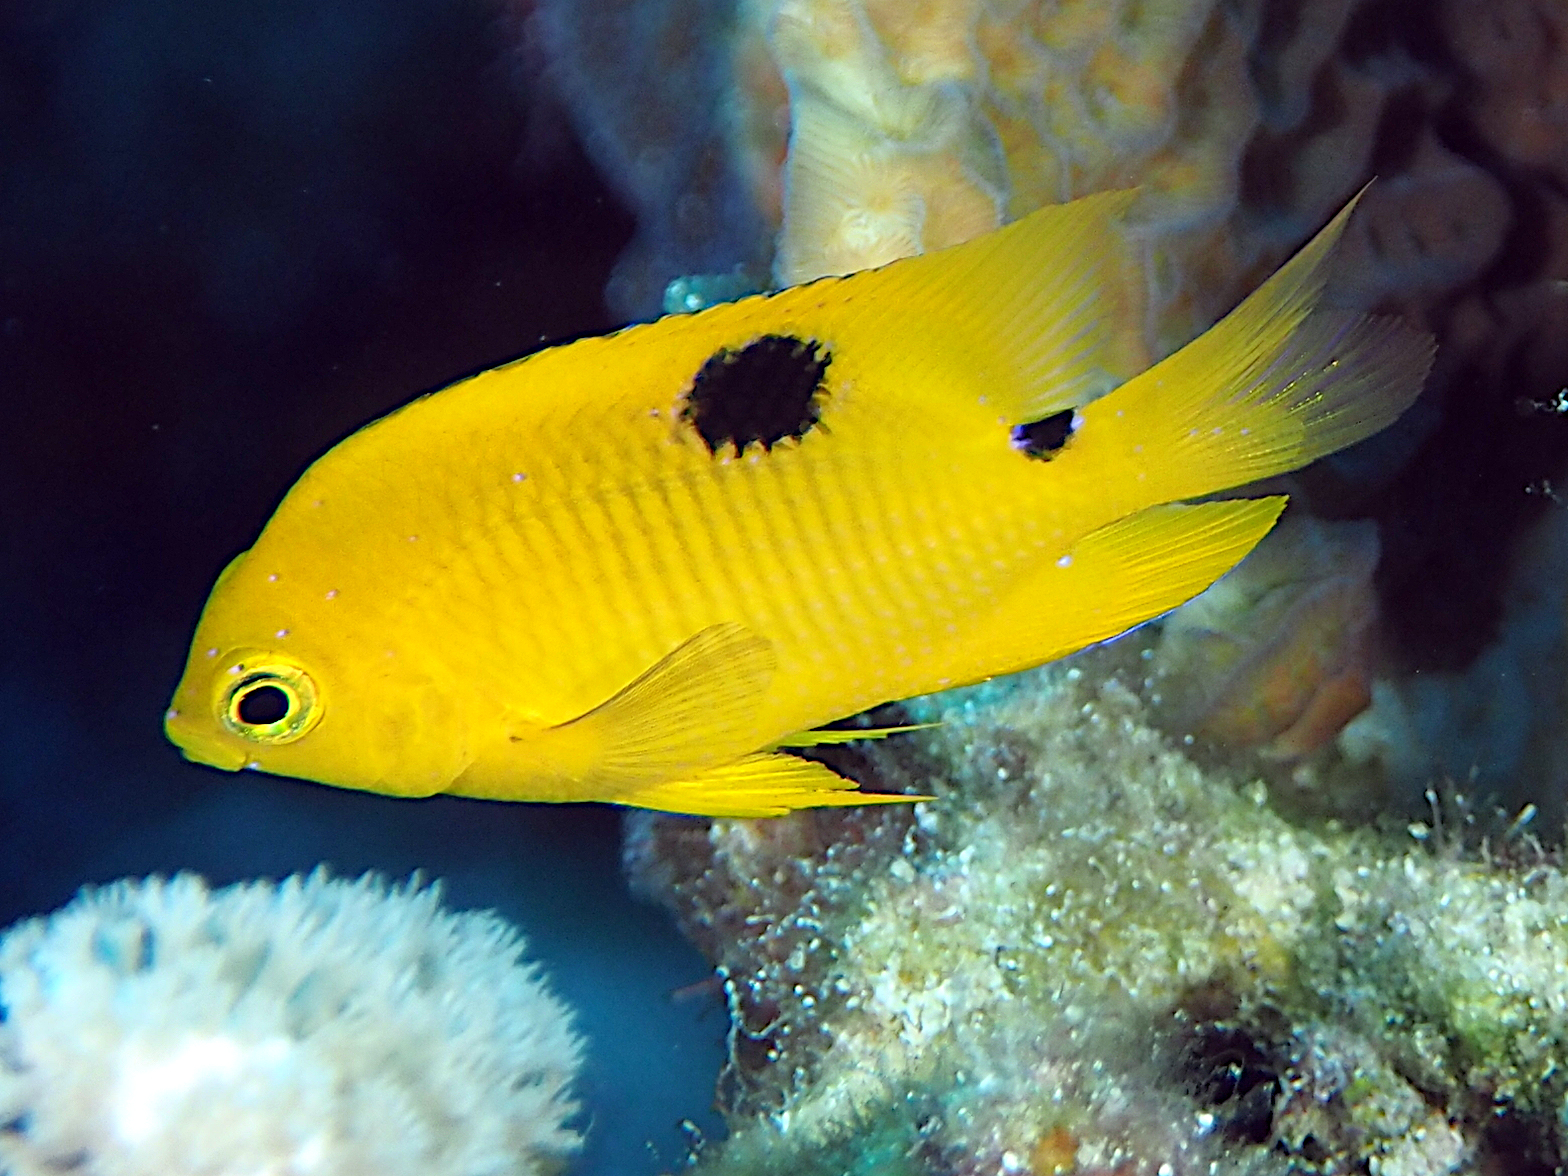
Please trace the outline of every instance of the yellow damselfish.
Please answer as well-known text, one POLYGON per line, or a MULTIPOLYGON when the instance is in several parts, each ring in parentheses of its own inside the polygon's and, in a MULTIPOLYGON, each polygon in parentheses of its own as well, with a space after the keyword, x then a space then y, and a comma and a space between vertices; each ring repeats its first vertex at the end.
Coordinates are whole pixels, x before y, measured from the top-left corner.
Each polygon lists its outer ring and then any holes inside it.
POLYGON ((165 725, 189 759, 407 796, 441 793, 532 801, 603 801, 697 814, 767 817, 798 808, 910 799, 862 792, 827 768, 779 749, 832 739, 811 729, 879 703, 1029 668, 1117 634, 1190 598, 1238 562, 1276 522, 1285 498, 1179 503, 1302 466, 1387 426, 1417 395, 1432 357, 1431 339, 1406 325, 1319 306, 1329 259, 1350 207, 1209 333, 1119 385, 1112 318, 1128 193, 1105 193, 1046 210, 952 249, 543 351, 418 400, 349 437, 305 472, 256 541, 216 581, 165 725))

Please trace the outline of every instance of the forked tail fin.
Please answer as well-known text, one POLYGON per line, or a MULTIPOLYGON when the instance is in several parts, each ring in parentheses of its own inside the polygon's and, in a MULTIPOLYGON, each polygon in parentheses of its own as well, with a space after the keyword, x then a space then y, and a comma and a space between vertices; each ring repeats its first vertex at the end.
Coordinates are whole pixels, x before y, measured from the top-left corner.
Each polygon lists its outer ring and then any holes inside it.
POLYGON ((1394 421, 1418 396, 1435 353, 1432 336, 1399 320, 1318 306, 1335 247, 1357 200, 1353 198, 1324 229, 1218 324, 1191 343, 1086 408, 1072 444, 1078 459, 1105 462, 1107 486, 1122 485, 1139 504, 1193 498, 1294 470, 1375 433, 1394 421))

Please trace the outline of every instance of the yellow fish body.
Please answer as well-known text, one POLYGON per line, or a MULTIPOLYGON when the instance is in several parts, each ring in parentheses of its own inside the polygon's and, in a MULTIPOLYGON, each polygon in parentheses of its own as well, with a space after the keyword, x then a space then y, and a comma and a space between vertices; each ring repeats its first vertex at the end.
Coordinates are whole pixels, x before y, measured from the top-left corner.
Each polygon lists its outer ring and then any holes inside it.
POLYGON ((307 470, 256 541, 220 576, 203 613, 165 728, 190 759, 408 796, 442 793, 533 801, 595 800, 701 814, 764 816, 804 807, 905 799, 862 793, 823 766, 777 750, 815 741, 811 728, 884 702, 1031 667, 1119 633, 1192 597, 1240 560, 1276 521, 1284 498, 1178 504, 1306 464, 1386 426, 1416 397, 1431 359, 1430 338, 1401 324, 1318 307, 1328 259, 1350 207, 1211 332, 1101 397, 1117 365, 1107 309, 1126 193, 1108 193, 1040 211, 991 235, 948 250, 543 351, 416 401, 348 438, 307 470))

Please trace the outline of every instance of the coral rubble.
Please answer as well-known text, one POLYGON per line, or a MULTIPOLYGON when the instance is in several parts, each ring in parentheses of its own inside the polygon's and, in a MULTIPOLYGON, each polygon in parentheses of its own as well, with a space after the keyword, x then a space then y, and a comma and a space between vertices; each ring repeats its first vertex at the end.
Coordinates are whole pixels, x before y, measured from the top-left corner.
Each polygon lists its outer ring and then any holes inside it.
POLYGON ((566 1008, 548 992, 516 931, 492 914, 444 912, 435 889, 330 879, 318 873, 213 890, 194 875, 126 882, 85 892, 54 916, 21 922, 0 937, 0 1170, 14 1176, 72 1171, 87 1176, 207 1176, 218 1173, 270 1173, 279 1176, 501 1176, 552 1173, 581 1145, 571 1090, 583 1050, 566 1008))
POLYGON ((1291 826, 1270 808, 1265 789, 1201 771, 1147 724, 1142 703, 1118 682, 1062 666, 917 704, 916 713, 943 725, 863 753, 882 783, 911 783, 939 797, 914 813, 823 814, 769 823, 640 818, 627 851, 635 879, 670 905, 720 967, 735 1024, 725 1092, 734 1137, 698 1161, 710 1173, 1195 1173, 1548 1171, 1564 1157, 1568 1046, 1568 877, 1515 832, 1506 863, 1473 861, 1440 837, 1291 826))

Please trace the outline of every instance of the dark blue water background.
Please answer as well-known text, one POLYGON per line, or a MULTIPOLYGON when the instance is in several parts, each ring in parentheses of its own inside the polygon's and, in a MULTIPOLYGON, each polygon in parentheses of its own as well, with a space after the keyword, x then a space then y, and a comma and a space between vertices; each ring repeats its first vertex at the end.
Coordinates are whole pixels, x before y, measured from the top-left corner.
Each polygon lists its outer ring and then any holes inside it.
POLYGON ((0 617, 0 925, 62 905, 81 884, 193 868, 218 883, 331 865, 340 873, 425 871, 445 880, 450 904, 493 907, 519 923, 593 1042, 586 1087, 594 1122, 585 1171, 645 1172, 679 1157, 685 1115, 716 1129, 709 1112, 724 1020, 710 998, 678 1000, 671 993, 708 973, 659 912, 631 901, 618 873, 618 815, 610 809, 396 801, 259 776, 233 776, 186 764, 163 739, 159 723, 212 577, 251 539, 302 467, 352 429, 421 392, 553 340, 609 327, 599 292, 631 227, 519 63, 498 10, 462 0, 312 0, 178 5, 165 0, 0 3, 0 617))

